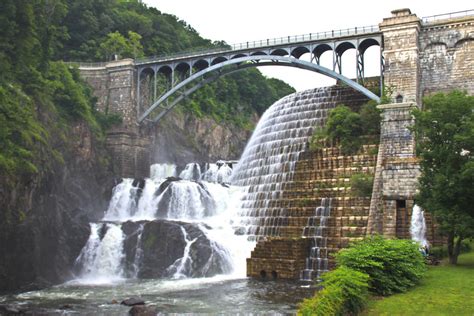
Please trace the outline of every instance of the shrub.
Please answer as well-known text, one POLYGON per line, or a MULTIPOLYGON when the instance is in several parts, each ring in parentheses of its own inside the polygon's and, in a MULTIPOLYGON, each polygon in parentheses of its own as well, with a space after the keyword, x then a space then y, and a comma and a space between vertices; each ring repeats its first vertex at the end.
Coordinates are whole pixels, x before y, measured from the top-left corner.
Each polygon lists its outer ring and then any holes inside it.
POLYGON ((352 195, 356 196, 357 197, 366 197, 371 196, 373 187, 373 183, 374 177, 366 174, 360 173, 358 173, 351 176, 350 180, 352 195))
POLYGON ((344 105, 339 105, 330 111, 325 127, 316 129, 310 140, 310 150, 316 150, 322 148, 326 141, 335 141, 339 143, 344 154, 354 154, 359 150, 364 142, 377 142, 380 131, 380 121, 381 123, 380 111, 377 107, 377 103, 370 100, 367 104, 363 105, 358 113, 353 111, 348 107, 344 105))
POLYGON ((324 288, 312 298, 306 300, 300 305, 299 315, 339 315, 356 314, 360 312, 366 304, 368 296, 368 287, 369 277, 367 274, 342 266, 334 270, 323 274, 321 284, 324 288))
POLYGON ((423 257, 418 249, 418 245, 414 244, 411 240, 385 239, 379 236, 374 236, 352 244, 349 248, 341 250, 336 256, 336 261, 338 265, 348 267, 361 272, 366 273, 370 276, 369 289, 373 292, 380 295, 390 295, 394 293, 407 291, 409 288, 417 284, 423 275, 426 268, 423 257))

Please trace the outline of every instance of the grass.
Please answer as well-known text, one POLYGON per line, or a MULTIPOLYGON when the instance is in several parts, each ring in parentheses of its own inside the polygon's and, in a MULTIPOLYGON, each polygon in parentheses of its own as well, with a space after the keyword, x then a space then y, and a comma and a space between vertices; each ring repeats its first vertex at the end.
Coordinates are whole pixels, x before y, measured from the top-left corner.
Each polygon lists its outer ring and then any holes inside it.
POLYGON ((450 266, 443 262, 440 266, 429 267, 426 275, 422 280, 421 284, 406 293, 398 294, 384 298, 377 297, 372 299, 363 315, 367 316, 374 315, 415 315, 419 316, 424 315, 457 315, 455 316, 465 315, 474 316, 474 251, 460 255, 457 266, 450 266))

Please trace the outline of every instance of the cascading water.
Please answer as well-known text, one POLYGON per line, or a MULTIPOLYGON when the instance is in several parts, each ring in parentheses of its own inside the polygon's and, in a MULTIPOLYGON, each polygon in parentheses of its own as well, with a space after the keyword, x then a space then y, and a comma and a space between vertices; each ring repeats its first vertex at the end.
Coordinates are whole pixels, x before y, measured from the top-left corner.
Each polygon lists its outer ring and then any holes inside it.
POLYGON ((290 205, 284 193, 291 185, 294 175, 296 163, 300 155, 306 148, 315 127, 322 126, 329 110, 345 99, 345 95, 337 89, 329 88, 319 88, 290 95, 276 102, 264 113, 242 155, 232 177, 232 184, 243 187, 246 193, 242 202, 240 227, 242 231, 254 239, 259 239, 264 236, 283 236, 282 227, 288 225, 289 210, 290 205))
POLYGON ((114 188, 112 198, 101 223, 91 223, 91 235, 76 261, 79 279, 87 283, 100 283, 129 278, 149 278, 162 277, 179 278, 212 276, 218 274, 230 274, 240 277, 245 277, 245 259, 254 245, 241 236, 234 236, 231 224, 236 213, 234 207, 236 200, 240 199, 240 190, 217 183, 226 181, 230 168, 224 163, 214 166, 212 175, 205 178, 216 182, 195 181, 201 177, 199 164, 188 164, 179 176, 187 180, 176 178, 176 167, 171 165, 152 165, 151 170, 152 178, 141 180, 125 179, 114 188), (169 178, 159 178, 165 176, 169 178))
POLYGON ((303 236, 309 238, 313 238, 313 245, 311 248, 309 257, 306 260, 306 266, 300 275, 300 279, 304 281, 311 281, 316 278, 319 279, 321 273, 328 271, 327 244, 327 238, 324 231, 327 226, 327 222, 331 209, 331 198, 323 198, 321 201, 321 205, 315 209, 315 215, 308 218, 307 226, 304 227, 303 236))
POLYGON ((429 246, 429 244, 426 238, 426 224, 424 214, 422 208, 415 204, 413 207, 411 221, 410 230, 411 238, 420 244, 420 247, 425 248, 429 246))

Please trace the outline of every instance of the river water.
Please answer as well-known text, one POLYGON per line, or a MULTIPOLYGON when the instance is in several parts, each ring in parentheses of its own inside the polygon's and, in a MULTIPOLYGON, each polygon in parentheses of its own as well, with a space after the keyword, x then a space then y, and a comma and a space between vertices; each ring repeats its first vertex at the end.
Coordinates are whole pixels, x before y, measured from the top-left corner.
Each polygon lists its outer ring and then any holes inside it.
POLYGON ((303 298, 311 296, 314 290, 295 282, 269 280, 265 281, 249 279, 230 279, 223 276, 201 279, 165 280, 126 280, 117 283, 104 285, 87 285, 71 282, 39 291, 28 292, 17 295, 13 295, 0 298, 0 304, 13 304, 22 308, 44 314, 51 315, 55 314, 62 315, 128 315, 129 307, 118 304, 122 300, 132 296, 138 296, 144 299, 148 305, 154 305, 159 313, 199 314, 292 314, 296 313, 297 305, 303 298))

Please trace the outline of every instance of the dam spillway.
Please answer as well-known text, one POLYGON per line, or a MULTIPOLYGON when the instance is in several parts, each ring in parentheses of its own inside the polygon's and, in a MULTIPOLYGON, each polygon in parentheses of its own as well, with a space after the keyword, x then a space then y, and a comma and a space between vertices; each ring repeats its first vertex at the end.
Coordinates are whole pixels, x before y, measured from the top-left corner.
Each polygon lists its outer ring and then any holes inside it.
POLYGON ((265 112, 255 130, 234 172, 232 183, 245 188, 246 192, 243 198, 240 211, 241 219, 237 231, 258 242, 247 262, 247 276, 298 279, 314 279, 331 266, 330 255, 353 240, 364 236, 366 228, 371 197, 355 197, 351 194, 350 177, 356 173, 371 175, 375 172, 377 145, 365 146, 355 155, 343 155, 337 147, 327 147, 313 151, 309 150, 309 141, 314 131, 324 126, 330 110, 341 104, 357 109, 368 100, 365 96, 347 87, 334 86, 304 91, 290 95, 278 101, 265 112))

